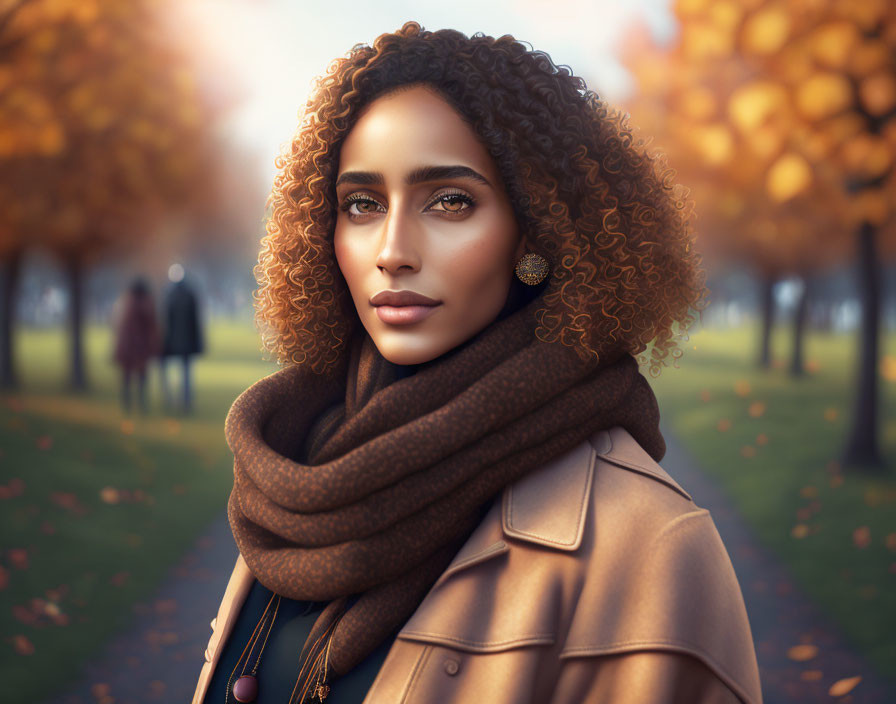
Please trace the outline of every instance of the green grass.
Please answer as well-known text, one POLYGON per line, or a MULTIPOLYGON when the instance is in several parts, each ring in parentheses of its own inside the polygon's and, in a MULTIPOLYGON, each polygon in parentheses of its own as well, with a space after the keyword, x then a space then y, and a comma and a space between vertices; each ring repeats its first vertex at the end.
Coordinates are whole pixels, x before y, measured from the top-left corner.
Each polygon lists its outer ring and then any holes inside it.
MULTIPOLYGON (((152 598, 167 570, 223 510, 232 482, 232 458, 224 440, 223 422, 230 404, 243 389, 275 368, 262 361, 259 342, 251 324, 219 323, 209 327, 209 353, 194 364, 196 411, 189 418, 162 414, 157 369, 151 369, 151 412, 145 417, 124 417, 118 405, 117 370, 109 362, 110 339, 107 329, 90 328, 85 339, 91 393, 75 394, 64 392, 67 375, 65 338, 60 330, 22 330, 17 339, 17 356, 23 380, 21 392, 4 395, 0 401, 0 555, 0 632, 0 677, 19 702, 38 702, 68 684, 82 666, 131 615, 134 603, 152 598)), ((179 379, 179 369, 171 369, 172 387, 179 379)))
POLYGON ((754 363, 758 338, 756 329, 747 328, 731 330, 703 330, 692 336, 678 369, 668 368, 653 382, 664 418, 694 454, 703 469, 721 483, 763 543, 789 565, 803 590, 842 627, 849 640, 883 673, 891 672, 896 655, 896 509, 896 377, 892 370, 896 339, 891 336, 881 348, 891 355, 885 378, 881 379, 880 439, 888 463, 885 472, 876 475, 840 465, 839 460, 852 413, 855 346, 854 336, 813 334, 807 339, 807 357, 813 370, 806 378, 792 379, 787 372, 789 331, 778 330, 772 343, 777 363, 771 371, 759 372, 754 363))

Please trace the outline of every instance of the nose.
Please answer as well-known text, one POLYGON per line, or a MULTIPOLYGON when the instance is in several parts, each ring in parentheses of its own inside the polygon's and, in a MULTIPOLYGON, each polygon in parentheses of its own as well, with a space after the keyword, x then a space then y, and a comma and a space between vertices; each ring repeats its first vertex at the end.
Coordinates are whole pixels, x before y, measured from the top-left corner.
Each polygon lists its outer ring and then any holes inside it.
POLYGON ((376 260, 376 266, 382 271, 395 275, 401 271, 409 272, 418 271, 421 265, 420 246, 420 226, 410 214, 406 213, 401 205, 397 203, 390 208, 382 222, 382 227, 380 245, 376 260))

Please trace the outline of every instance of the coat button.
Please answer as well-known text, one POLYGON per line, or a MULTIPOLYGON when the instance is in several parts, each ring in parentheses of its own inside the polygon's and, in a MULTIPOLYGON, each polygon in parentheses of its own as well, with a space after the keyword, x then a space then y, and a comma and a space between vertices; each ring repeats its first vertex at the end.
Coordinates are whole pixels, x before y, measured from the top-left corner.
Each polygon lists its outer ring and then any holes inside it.
POLYGON ((444 666, 445 671, 448 675, 453 676, 457 674, 459 670, 459 664, 457 660, 448 658, 450 659, 445 659, 444 666))

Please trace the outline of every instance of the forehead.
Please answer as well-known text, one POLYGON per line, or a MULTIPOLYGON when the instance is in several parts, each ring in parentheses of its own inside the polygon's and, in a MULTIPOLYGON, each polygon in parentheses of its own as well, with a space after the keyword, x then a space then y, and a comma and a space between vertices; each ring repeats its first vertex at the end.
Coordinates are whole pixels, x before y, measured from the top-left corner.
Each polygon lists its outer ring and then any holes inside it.
POLYGON ((496 177, 496 168, 488 152, 469 125, 452 106, 431 89, 424 86, 417 86, 378 98, 368 105, 346 139, 341 150, 339 171, 357 170, 396 171, 402 169, 412 169, 422 165, 459 164, 467 165, 492 177, 496 177))

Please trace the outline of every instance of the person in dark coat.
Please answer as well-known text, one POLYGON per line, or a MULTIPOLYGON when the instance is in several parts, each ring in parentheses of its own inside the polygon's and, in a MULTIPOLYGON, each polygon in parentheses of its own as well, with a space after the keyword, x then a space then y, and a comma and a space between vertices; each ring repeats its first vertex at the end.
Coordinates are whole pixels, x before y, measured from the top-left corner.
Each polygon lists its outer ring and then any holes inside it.
POLYGON ((188 414, 192 409, 191 361, 193 356, 204 352, 204 342, 196 295, 191 286, 185 281, 183 269, 180 265, 173 265, 169 271, 169 278, 173 283, 167 294, 165 305, 165 329, 162 365, 162 381, 166 406, 174 406, 167 382, 166 368, 170 359, 179 358, 182 369, 181 409, 188 414))
POLYGON ((121 367, 122 373, 121 398, 122 407, 125 412, 130 412, 132 399, 131 392, 132 383, 136 382, 139 409, 145 414, 147 410, 146 390, 147 364, 150 359, 159 355, 161 346, 160 333, 154 305, 148 285, 144 279, 138 278, 131 285, 128 291, 119 302, 114 318, 114 360, 121 367))

